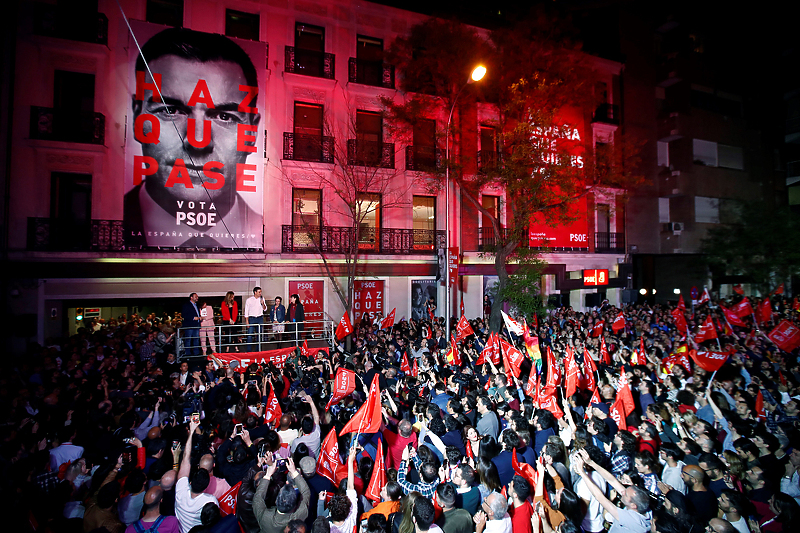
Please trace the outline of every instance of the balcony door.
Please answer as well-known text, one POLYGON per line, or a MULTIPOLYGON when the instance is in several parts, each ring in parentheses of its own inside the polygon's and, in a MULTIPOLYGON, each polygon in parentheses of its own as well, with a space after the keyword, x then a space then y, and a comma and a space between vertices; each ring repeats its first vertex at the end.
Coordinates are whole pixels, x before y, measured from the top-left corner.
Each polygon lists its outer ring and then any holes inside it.
POLYGON ((436 164, 435 143, 435 134, 436 124, 434 119, 420 119, 414 124, 413 131, 413 139, 414 165, 415 169, 429 168, 435 168, 436 164))
POLYGON ((380 87, 383 83, 383 41, 380 39, 358 35, 357 40, 356 58, 357 60, 357 83, 380 87))
POLYGON ((381 222, 381 195, 372 193, 359 193, 356 206, 356 212, 359 223, 359 236, 359 249, 378 250, 381 222))
POLYGON ((91 239, 91 203, 92 175, 57 172, 52 172, 51 177, 51 198, 50 219, 51 243, 61 249, 88 250, 91 239))
POLYGON ((485 171, 485 170, 495 168, 497 161, 497 133, 495 128, 487 126, 480 126, 480 147, 479 170, 485 171))
POLYGON ((322 161, 322 148, 323 126, 324 107, 322 105, 298 102, 295 102, 294 109, 294 159, 306 161, 322 161))
POLYGON ((321 201, 322 191, 318 189, 302 189, 294 188, 292 192, 292 204, 293 248, 300 248, 314 247, 316 243, 321 245, 320 237, 321 217, 322 212, 321 201))
POLYGON ((315 26, 296 22, 295 41, 295 73, 318 77, 322 77, 324 72, 325 32, 323 27, 315 26))
POLYGON ((368 166, 378 166, 381 161, 383 132, 382 127, 383 120, 381 113, 377 112, 357 110, 356 115, 356 133, 357 149, 356 158, 357 164, 368 166))
POLYGON ((61 70, 55 70, 54 74, 53 113, 53 137, 62 140, 92 138, 94 131, 94 115, 95 75, 61 70))

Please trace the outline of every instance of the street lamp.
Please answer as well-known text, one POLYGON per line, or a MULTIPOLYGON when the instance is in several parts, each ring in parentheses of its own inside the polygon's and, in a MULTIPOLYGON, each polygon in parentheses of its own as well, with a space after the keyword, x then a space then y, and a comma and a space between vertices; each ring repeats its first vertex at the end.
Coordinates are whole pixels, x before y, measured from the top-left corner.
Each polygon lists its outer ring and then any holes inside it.
POLYGON ((445 309, 446 317, 446 336, 450 335, 450 316, 451 312, 450 289, 450 246, 450 224, 449 209, 450 205, 449 158, 449 137, 450 127, 456 103, 460 95, 467 86, 472 83, 481 80, 485 75, 487 69, 481 65, 477 65, 472 71, 469 78, 459 91, 453 101, 450 109, 446 129, 446 150, 445 154, 446 188, 446 208, 445 212, 446 232, 446 243, 445 256, 446 262, 445 269, 446 275, 445 282, 446 292, 445 290, 446 302, 445 309))

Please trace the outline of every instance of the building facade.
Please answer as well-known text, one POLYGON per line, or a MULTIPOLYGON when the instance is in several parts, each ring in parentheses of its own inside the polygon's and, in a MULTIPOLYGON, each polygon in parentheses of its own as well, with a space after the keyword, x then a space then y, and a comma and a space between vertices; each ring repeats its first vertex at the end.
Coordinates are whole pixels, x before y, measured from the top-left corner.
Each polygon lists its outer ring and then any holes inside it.
MULTIPOLYGON (((491 259, 482 254, 493 244, 486 220, 453 188, 449 196, 430 187, 430 168, 443 164, 447 109, 430 118, 430 127, 399 132, 383 121, 381 97, 402 101, 394 67, 384 62, 383 50, 425 17, 418 14, 364 2, 157 0, 121 0, 125 18, 115 2, 102 0, 86 9, 31 2, 20 2, 12 74, 6 83, 10 112, 6 215, 7 309, 17 325, 11 344, 67 334, 76 329, 75 308, 91 308, 104 317, 178 306, 193 291, 217 309, 227 290, 243 300, 259 285, 268 299, 298 293, 316 318, 338 320, 344 312, 328 274, 344 282, 349 266, 344 249, 356 238, 361 259, 354 314, 396 311, 396 318, 411 317, 422 292, 444 302, 442 253, 447 232, 460 257, 459 279, 450 304, 454 314, 462 302, 467 316, 478 316, 494 273, 491 259), (174 47, 194 50, 181 58, 174 47)), ((627 209, 616 190, 590 195, 578 225, 550 238, 543 292, 580 310, 606 299, 619 304, 630 279, 626 231, 627 209), (584 272, 600 270, 603 282, 584 281, 584 272)), ((588 151, 613 140, 621 125, 623 64, 592 57, 602 97, 570 124, 588 151)), ((499 149, 491 124, 496 113, 489 104, 476 104, 459 119, 462 134, 458 151, 469 173, 495 161, 499 149)), ((504 218, 505 191, 489 188, 481 192, 481 204, 504 218)))

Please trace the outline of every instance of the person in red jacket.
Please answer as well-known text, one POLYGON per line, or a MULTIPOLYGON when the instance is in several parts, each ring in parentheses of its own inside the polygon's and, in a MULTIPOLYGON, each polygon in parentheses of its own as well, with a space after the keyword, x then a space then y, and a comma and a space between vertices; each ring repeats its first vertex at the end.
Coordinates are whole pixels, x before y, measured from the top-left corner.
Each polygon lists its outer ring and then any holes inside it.
POLYGON ((225 340, 221 344, 222 352, 238 351, 238 347, 235 346, 236 331, 238 328, 232 327, 236 324, 238 316, 238 304, 234 297, 233 291, 228 291, 221 306, 221 312, 223 320, 222 324, 223 326, 222 331, 225 340))

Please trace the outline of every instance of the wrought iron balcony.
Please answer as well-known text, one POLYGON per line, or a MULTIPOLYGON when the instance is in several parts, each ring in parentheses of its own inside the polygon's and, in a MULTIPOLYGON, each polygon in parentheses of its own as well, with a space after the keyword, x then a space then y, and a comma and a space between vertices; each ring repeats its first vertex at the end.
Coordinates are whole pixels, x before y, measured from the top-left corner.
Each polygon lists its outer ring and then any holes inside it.
POLYGON ((625 253, 625 233, 595 232, 595 253, 625 253))
POLYGON ((335 79, 335 54, 297 48, 292 46, 285 46, 285 72, 329 79, 335 79))
POLYGON ((351 139, 347 141, 347 157, 348 165, 384 168, 394 169, 395 161, 394 143, 386 143, 375 141, 360 141, 356 139, 351 139))
POLYGON ((345 253, 352 252, 357 240, 358 253, 393 255, 409 255, 435 253, 436 249, 444 246, 446 232, 438 230, 427 230, 380 228, 363 228, 358 231, 349 227, 328 226, 316 227, 282 225, 282 253, 320 253, 345 253))
POLYGON ((63 7, 50 4, 36 3, 33 32, 37 35, 60 38, 75 41, 107 45, 108 39, 108 19, 105 14, 97 12, 88 12, 75 9, 75 5, 69 4, 63 7))
POLYGON ((31 106, 30 125, 30 139, 49 140, 104 145, 105 117, 101 113, 77 111, 68 109, 31 106))
POLYGON ((298 134, 290 132, 284 132, 283 155, 283 159, 299 161, 318 162, 332 164, 334 161, 334 138, 329 136, 298 134))
POLYGON ((477 152, 477 167, 479 172, 484 173, 491 171, 496 170, 500 161, 500 153, 496 151, 482 150, 477 152))
POLYGON ((368 61, 355 58, 350 58, 348 67, 348 81, 351 83, 357 83, 366 85, 391 89, 395 88, 394 66, 378 61, 368 61))
POLYGON ((408 146, 406 149, 406 170, 432 172, 437 170, 443 168, 443 160, 441 151, 438 148, 430 146, 408 146))
POLYGON ((27 249, 34 251, 119 251, 124 250, 124 243, 123 222, 119 220, 101 220, 79 221, 38 217, 28 217, 27 249))
MULTIPOLYGON (((492 226, 480 227, 478 234, 479 237, 478 242, 478 251, 487 252, 495 250, 499 243, 492 226)), ((501 226, 501 239, 505 239, 507 234, 507 229, 501 226)))
POLYGON ((592 122, 597 122, 615 125, 619 125, 620 119, 619 105, 605 103, 598 105, 593 115, 592 122))

